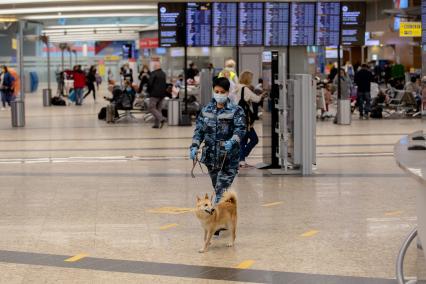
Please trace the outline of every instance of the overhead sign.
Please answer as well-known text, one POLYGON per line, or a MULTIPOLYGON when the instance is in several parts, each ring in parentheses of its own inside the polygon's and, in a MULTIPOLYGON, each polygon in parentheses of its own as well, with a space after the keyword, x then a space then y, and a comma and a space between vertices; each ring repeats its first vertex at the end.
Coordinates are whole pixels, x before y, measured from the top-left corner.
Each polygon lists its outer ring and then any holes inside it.
POLYGON ((157 38, 144 38, 140 39, 140 49, 149 48, 157 48, 159 45, 159 39, 157 38))
POLYGON ((422 35, 422 23, 420 22, 401 22, 400 25, 400 37, 421 37, 422 35))
POLYGON ((165 47, 178 47, 185 46, 185 21, 186 3, 159 3, 158 6, 159 32, 159 38, 160 46, 165 47))
POLYGON ((341 44, 347 46, 353 45, 356 46, 363 46, 365 39, 366 15, 366 2, 341 2, 341 15, 342 19, 341 26, 341 44))

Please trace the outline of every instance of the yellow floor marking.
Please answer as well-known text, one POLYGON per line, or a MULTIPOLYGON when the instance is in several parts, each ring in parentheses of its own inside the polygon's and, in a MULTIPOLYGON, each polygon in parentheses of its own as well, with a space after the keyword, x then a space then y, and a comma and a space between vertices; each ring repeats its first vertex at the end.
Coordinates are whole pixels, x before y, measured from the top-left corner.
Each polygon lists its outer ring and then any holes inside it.
POLYGON ((240 269, 247 269, 251 267, 255 262, 254 260, 246 260, 242 262, 235 267, 235 268, 240 269))
POLYGON ((393 211, 387 212, 386 211, 385 216, 398 216, 402 214, 404 212, 400 210, 396 211, 393 211))
POLYGON ((260 206, 266 207, 269 207, 281 204, 284 202, 281 201, 279 202, 267 203, 260 206))
POLYGON ((64 260, 66 262, 75 262, 84 258, 88 256, 88 254, 82 253, 80 254, 78 254, 74 256, 64 260))
POLYGON ((193 208, 189 208, 171 207, 162 207, 158 208, 154 208, 147 211, 151 213, 166 214, 181 214, 195 211, 195 209, 193 208))
POLYGON ((311 237, 317 234, 318 233, 320 232, 317 230, 311 230, 309 231, 308 231, 302 234, 301 236, 304 237, 311 237))
POLYGON ((172 223, 170 224, 169 224, 162 226, 158 229, 163 230, 164 230, 178 226, 178 224, 176 223, 172 223))

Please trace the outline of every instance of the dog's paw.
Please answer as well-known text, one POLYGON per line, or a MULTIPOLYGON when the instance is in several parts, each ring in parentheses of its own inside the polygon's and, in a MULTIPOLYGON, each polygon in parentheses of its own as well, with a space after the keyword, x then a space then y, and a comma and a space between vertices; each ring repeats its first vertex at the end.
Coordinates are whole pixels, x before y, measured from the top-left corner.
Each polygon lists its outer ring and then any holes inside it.
POLYGON ((229 243, 228 242, 227 247, 233 247, 235 245, 233 243, 229 243))
POLYGON ((201 248, 201 250, 200 248, 198 252, 200 253, 203 253, 207 251, 207 249, 201 248))

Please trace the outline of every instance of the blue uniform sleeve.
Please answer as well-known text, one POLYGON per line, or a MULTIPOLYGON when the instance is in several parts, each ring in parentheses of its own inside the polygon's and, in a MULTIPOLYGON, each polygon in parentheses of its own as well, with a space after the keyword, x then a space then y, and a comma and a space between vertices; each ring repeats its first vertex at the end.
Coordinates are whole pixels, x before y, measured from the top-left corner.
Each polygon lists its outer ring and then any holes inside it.
POLYGON ((244 111, 240 106, 237 106, 237 110, 235 111, 234 118, 234 132, 232 138, 230 138, 240 143, 241 139, 242 140, 246 133, 246 120, 245 116, 244 111))
POLYGON ((192 143, 191 147, 196 147, 198 148, 204 140, 205 134, 204 119, 203 115, 203 111, 201 111, 198 116, 196 120, 196 125, 193 136, 192 143))

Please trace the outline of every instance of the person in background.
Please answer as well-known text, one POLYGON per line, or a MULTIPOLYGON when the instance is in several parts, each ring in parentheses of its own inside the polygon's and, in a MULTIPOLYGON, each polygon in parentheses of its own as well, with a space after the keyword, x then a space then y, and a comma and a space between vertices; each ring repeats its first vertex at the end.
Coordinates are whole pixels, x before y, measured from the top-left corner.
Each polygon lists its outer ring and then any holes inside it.
POLYGON ((132 84, 134 80, 133 77, 133 71, 130 67, 128 63, 127 63, 122 66, 121 71, 120 73, 123 79, 123 83, 126 80, 130 81, 132 84))
POLYGON ((196 161, 199 148, 204 141, 205 146, 202 150, 200 162, 206 165, 215 191, 215 204, 218 204, 223 194, 231 185, 238 172, 239 168, 240 141, 244 138, 246 131, 245 118, 243 109, 239 106, 232 103, 228 97, 230 85, 229 80, 222 78, 217 78, 213 83, 213 98, 209 104, 203 108, 197 118, 191 146, 189 153, 190 159, 196 161))
MULTIPOLYGON (((343 67, 340 70, 340 99, 342 100, 346 100, 350 99, 351 90, 352 86, 352 82, 350 78, 345 71, 343 67)), ((339 80, 339 76, 337 74, 334 79, 333 83, 338 93, 339 80)), ((338 114, 342 111, 339 105, 338 106, 337 113, 334 119, 334 123, 337 123, 338 114)))
POLYGON ((178 78, 175 83, 175 87, 179 89, 184 87, 185 83, 184 81, 184 77, 183 74, 180 74, 178 77, 178 78))
POLYGON ((111 69, 108 69, 108 85, 115 85, 114 75, 111 69))
POLYGON ((236 65, 236 64, 234 60, 232 59, 228 59, 225 63, 224 69, 219 73, 218 77, 225 77, 225 73, 223 72, 228 71, 229 73, 229 77, 228 79, 230 80, 231 84, 237 85, 239 82, 238 76, 236 70, 235 71, 236 65))
MULTIPOLYGON (((343 68, 341 68, 340 73, 340 90, 341 98, 339 99, 349 99, 352 86, 352 83, 350 78, 347 74, 343 68)), ((338 81, 339 76, 335 76, 333 83, 334 84, 336 88, 338 88, 339 80, 338 81)))
POLYGON ((246 124, 246 133, 240 143, 240 162, 239 160, 240 167, 249 167, 245 160, 253 149, 259 142, 258 136, 254 128, 254 123, 257 118, 254 111, 253 104, 258 104, 267 93, 263 93, 260 95, 255 94, 250 88, 253 78, 253 73, 250 71, 243 71, 240 76, 239 80, 239 84, 237 86, 237 94, 235 103, 241 106, 245 110, 246 124))
POLYGON ((95 87, 96 79, 96 71, 97 73, 95 66, 91 66, 87 74, 86 79, 86 84, 88 88, 88 90, 86 94, 85 94, 83 98, 86 98, 92 91, 93 95, 94 101, 96 101, 96 91, 95 87))
POLYGON ((332 82, 334 81, 334 79, 338 72, 337 65, 338 65, 336 61, 332 66, 330 70, 330 73, 328 77, 329 81, 332 82))
POLYGON ((81 65, 75 65, 73 69, 72 76, 73 74, 74 86, 74 90, 76 97, 76 105, 82 105, 83 97, 83 90, 86 84, 86 77, 84 73, 81 68, 81 65))
POLYGON ((138 93, 142 93, 145 87, 146 89, 147 87, 149 82, 149 78, 151 74, 151 73, 149 70, 149 69, 148 65, 144 64, 141 71, 140 72, 138 78, 140 81, 138 92, 138 93))
POLYGON ((405 91, 410 93, 414 95, 418 93, 416 92, 419 92, 419 86, 417 82, 417 78, 414 76, 413 75, 410 79, 410 81, 405 84, 404 89, 405 91))
POLYGON ((153 67, 154 71, 151 74, 148 85, 148 91, 150 100, 149 101, 149 110, 155 118, 155 122, 153 128, 162 128, 164 123, 166 120, 162 115, 161 108, 162 110, 162 105, 164 98, 168 95, 166 90, 167 86, 166 81, 166 74, 161 68, 160 62, 156 61, 153 63, 153 67))
POLYGON ((351 80, 352 82, 354 79, 355 73, 354 68, 351 63, 352 62, 347 61, 344 67, 344 69, 347 75, 351 80))
POLYGON ((260 94, 263 93, 263 79, 261 78, 258 79, 258 84, 255 86, 254 91, 256 94, 260 94))
POLYGON ((189 62, 189 67, 186 72, 186 78, 187 80, 192 79, 193 81, 195 77, 199 74, 199 70, 196 67, 195 63, 191 62, 190 64, 189 62))
POLYGON ((10 108, 11 104, 12 99, 13 101, 13 96, 14 90, 13 88, 15 79, 14 78, 8 70, 7 66, 2 66, 1 71, 1 76, 0 80, 1 84, 0 83, 0 88, 2 103, 2 110, 5 110, 6 104, 6 102, 10 108))
POLYGON ((368 119, 368 115, 370 111, 371 97, 370 93, 371 83, 373 80, 373 76, 369 69, 368 64, 362 64, 360 70, 355 75, 355 83, 358 88, 357 98, 358 102, 360 119, 364 118, 368 119))

